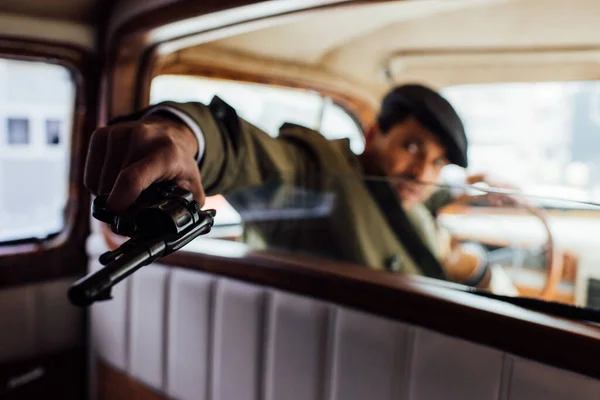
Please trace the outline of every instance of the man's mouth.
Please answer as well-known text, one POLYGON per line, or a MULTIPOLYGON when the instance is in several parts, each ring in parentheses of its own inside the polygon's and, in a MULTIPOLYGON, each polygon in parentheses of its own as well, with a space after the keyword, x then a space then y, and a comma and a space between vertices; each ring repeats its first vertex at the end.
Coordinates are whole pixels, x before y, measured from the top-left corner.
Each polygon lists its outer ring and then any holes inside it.
POLYGON ((409 201, 419 200, 421 197, 424 189, 422 185, 416 183, 410 182, 399 182, 395 184, 395 188, 398 195, 402 201, 411 200, 409 201))

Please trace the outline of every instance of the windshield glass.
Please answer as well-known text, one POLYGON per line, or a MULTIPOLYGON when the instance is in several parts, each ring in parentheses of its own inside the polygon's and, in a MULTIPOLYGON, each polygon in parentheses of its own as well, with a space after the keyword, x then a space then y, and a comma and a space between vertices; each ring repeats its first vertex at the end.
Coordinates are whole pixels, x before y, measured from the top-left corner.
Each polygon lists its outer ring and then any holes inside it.
POLYGON ((440 92, 453 104, 463 121, 469 142, 470 171, 492 173, 499 178, 517 185, 527 194, 539 196, 537 202, 547 207, 563 207, 588 208, 586 204, 555 201, 553 198, 600 202, 600 83, 591 81, 572 82, 497 83, 463 85, 446 88, 440 92))
MULTIPOLYGON (((349 175, 319 176, 317 184, 305 185, 282 179, 224 194, 223 201, 227 208, 217 208, 218 213, 233 213, 241 219, 241 224, 225 233, 216 226, 208 237, 225 236, 248 244, 255 249, 267 249, 328 259, 365 266, 380 271, 423 275, 487 289, 497 294, 540 298, 572 304, 586 293, 576 290, 578 268, 588 267, 594 252, 589 250, 600 245, 600 239, 594 234, 600 227, 600 206, 589 206, 588 215, 570 215, 558 210, 546 210, 538 206, 539 197, 532 197, 517 191, 494 187, 482 188, 466 185, 435 185, 435 192, 427 203, 404 209, 391 189, 395 183, 394 179, 349 175), (414 253, 415 239, 427 248, 443 271, 443 278, 429 266, 427 258, 414 253), (482 284, 485 269, 490 276, 482 284)), ((580 206, 575 201, 561 200, 560 208, 576 208, 580 206)), ((195 251, 193 243, 186 247, 186 251, 195 251)))

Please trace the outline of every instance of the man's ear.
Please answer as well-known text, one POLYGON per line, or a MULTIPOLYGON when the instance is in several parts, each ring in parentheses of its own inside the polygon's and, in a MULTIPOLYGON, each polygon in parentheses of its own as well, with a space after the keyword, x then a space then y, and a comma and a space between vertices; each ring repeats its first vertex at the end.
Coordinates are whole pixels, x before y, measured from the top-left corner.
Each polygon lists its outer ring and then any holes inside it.
POLYGON ((379 125, 378 125, 377 121, 374 121, 367 129, 364 134, 365 138, 365 147, 368 147, 379 133, 380 131, 379 125))

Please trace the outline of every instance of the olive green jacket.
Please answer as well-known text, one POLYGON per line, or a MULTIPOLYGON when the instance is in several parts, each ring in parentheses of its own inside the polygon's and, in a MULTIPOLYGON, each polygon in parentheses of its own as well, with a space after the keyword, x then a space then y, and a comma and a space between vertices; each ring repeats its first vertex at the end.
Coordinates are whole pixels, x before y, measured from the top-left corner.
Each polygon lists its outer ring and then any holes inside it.
MULTIPOLYGON (((323 256, 367 266, 376 269, 385 269, 401 273, 421 274, 421 270, 413 261, 388 224, 388 219, 374 200, 364 182, 361 168, 357 157, 350 149, 348 140, 328 140, 316 131, 296 125, 284 124, 276 139, 234 114, 224 120, 213 117, 226 109, 232 109, 216 97, 209 106, 198 103, 184 103, 166 102, 159 105, 175 108, 193 119, 201 129, 205 139, 205 150, 199 166, 206 195, 223 194, 235 203, 245 191, 251 193, 254 188, 269 187, 274 182, 282 182, 282 187, 270 191, 270 201, 278 202, 278 195, 293 188, 304 188, 317 195, 333 194, 333 203, 326 215, 314 218, 288 219, 277 221, 245 221, 245 238, 262 246, 283 247, 294 251, 323 256)), ((418 206, 406 213, 418 234, 434 255, 439 256, 436 227, 432 216, 424 206, 418 206)), ((146 109, 120 119, 138 119, 150 110, 146 109)))

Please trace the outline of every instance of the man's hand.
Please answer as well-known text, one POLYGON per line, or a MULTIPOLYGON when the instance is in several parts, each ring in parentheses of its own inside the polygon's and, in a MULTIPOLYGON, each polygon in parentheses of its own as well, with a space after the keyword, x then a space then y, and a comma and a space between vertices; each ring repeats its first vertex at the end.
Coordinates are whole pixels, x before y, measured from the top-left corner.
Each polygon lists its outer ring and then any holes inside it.
POLYGON ((165 180, 173 180, 181 187, 192 192, 196 200, 203 206, 205 198, 198 167, 195 158, 198 148, 198 143, 193 133, 183 124, 158 116, 151 116, 141 121, 125 122, 97 129, 92 136, 87 156, 85 171, 85 185, 94 194, 109 194, 107 206, 114 211, 123 211, 135 201, 142 191, 155 182, 165 180))

